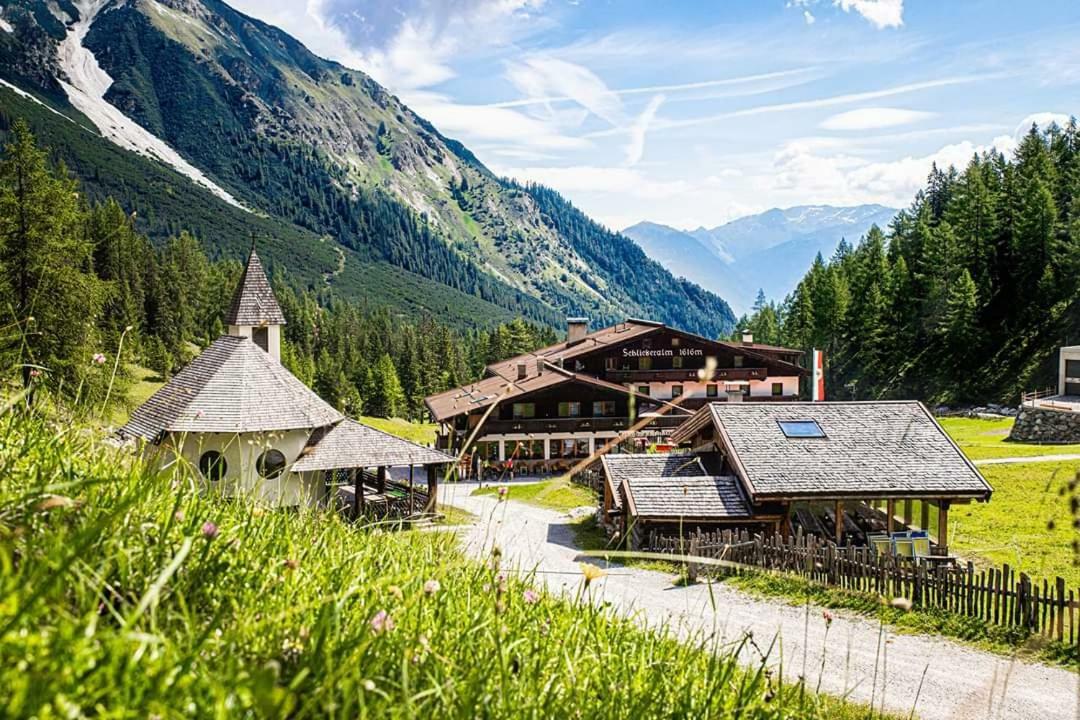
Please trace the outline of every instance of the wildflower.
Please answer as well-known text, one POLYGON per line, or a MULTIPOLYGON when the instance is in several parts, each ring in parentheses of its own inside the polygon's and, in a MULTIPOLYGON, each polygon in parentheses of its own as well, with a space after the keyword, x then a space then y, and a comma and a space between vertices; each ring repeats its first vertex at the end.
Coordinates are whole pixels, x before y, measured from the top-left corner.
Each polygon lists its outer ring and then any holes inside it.
POLYGON ((181 510, 177 510, 174 514, 174 520, 179 523, 184 521, 185 517, 185 513, 181 510))
POLYGON ((219 529, 217 525, 210 521, 206 521, 201 528, 202 535, 208 540, 212 540, 219 535, 219 529))
POLYGON ((910 611, 912 607, 912 603, 909 599, 901 597, 896 597, 891 601, 890 605, 894 608, 901 610, 905 612, 910 611))
POLYGON ((375 683, 372 680, 368 679, 364 680, 362 684, 365 690, 370 692, 374 691, 376 687, 375 683))
POLYGON ((508 494, 509 488, 506 486, 500 486, 498 489, 498 496, 500 500, 505 499, 508 494))
POLYGON ((586 563, 578 563, 581 568, 585 583, 586 588, 594 581, 604 577, 605 573, 602 569, 594 565, 586 563))
POLYGON ((523 593, 523 599, 525 603, 530 605, 539 602, 539 594, 535 591, 531 589, 526 589, 523 593))
POLYGON ((399 601, 403 600, 404 596, 403 592, 399 586, 395 585, 388 586, 388 591, 393 597, 399 601))
POLYGON ((30 370, 29 375, 32 378, 36 378, 40 377, 42 373, 40 369, 35 368, 30 370))
POLYGON ((40 511, 47 511, 55 508, 70 507, 76 504, 71 498, 59 495, 49 495, 38 503, 37 508, 40 511))
POLYGON ((106 356, 101 353, 95 353, 92 358, 93 363, 99 365, 106 363, 106 356))
POLYGON ((423 590, 426 595, 432 596, 438 592, 441 588, 439 581, 435 579, 429 579, 424 583, 423 590))
POLYGON ((822 611, 822 615, 827 627, 830 626, 834 618, 831 612, 827 610, 822 611))
POLYGON ((127 325, 125 328, 125 332, 129 332, 133 330, 135 326, 131 325, 127 325))
POLYGON ((370 622, 373 632, 377 635, 392 631, 396 625, 393 620, 386 610, 379 610, 372 618, 370 622))
POLYGON ((506 573, 500 571, 496 576, 496 592, 500 595, 506 592, 508 579, 506 573))

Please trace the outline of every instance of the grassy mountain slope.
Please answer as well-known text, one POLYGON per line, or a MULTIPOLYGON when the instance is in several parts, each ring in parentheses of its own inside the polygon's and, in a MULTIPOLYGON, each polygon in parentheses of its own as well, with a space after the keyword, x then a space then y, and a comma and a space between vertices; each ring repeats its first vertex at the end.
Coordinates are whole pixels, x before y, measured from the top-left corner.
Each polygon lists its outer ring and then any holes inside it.
MULTIPOLYGON (((170 146, 249 207, 335 241, 369 259, 380 260, 517 313, 559 325, 565 313, 586 314, 600 320, 632 315, 678 320, 681 326, 713 336, 729 328, 734 318, 721 299, 681 283, 660 268, 647 268, 648 280, 664 286, 646 294, 634 285, 638 259, 626 251, 624 240, 588 223, 576 223, 572 234, 554 220, 573 210, 562 198, 545 198, 546 212, 534 193, 493 176, 466 148, 447 138, 365 75, 317 57, 284 32, 243 15, 217 0, 131 0, 107 3, 95 17, 83 44, 113 80, 104 99, 170 146), (597 243, 611 245, 611 251, 598 260, 597 243)), ((0 57, 10 60, 0 77, 55 96, 57 69, 31 74, 32 58, 45 57, 64 32, 40 0, 10 0, 3 9, 18 31, 0 38, 0 57)), ((60 17, 75 10, 49 5, 60 17)))
MULTIPOLYGON (((117 147, 93 132, 91 123, 71 108, 58 103, 50 109, 0 85, 0 141, 4 140, 13 118, 26 118, 37 138, 82 179, 82 187, 92 201, 114 196, 136 214, 138 228, 158 241, 185 228, 198 236, 214 257, 243 258, 254 234, 271 270, 286 270, 293 285, 314 289, 327 288, 343 296, 388 305, 408 314, 437 313, 445 323, 463 328, 511 319, 516 312, 413 273, 366 253, 355 251, 283 220, 265 215, 247 213, 230 205, 161 164, 117 147), (56 115, 62 111, 69 120, 56 115)), ((550 322, 557 321, 554 313, 535 302, 534 309, 550 322)))

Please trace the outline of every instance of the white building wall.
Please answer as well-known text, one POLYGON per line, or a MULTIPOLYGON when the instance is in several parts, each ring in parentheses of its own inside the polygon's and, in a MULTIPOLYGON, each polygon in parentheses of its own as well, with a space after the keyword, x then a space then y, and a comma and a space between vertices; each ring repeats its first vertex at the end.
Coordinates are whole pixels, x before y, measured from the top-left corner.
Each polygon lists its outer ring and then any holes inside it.
MULTIPOLYGON (((715 383, 706 383, 695 381, 673 382, 627 383, 627 385, 635 390, 648 384, 650 397, 660 400, 672 400, 672 385, 681 385, 683 389, 683 396, 690 398, 707 398, 707 384, 716 384, 718 391, 717 400, 723 400, 726 396, 725 389, 727 385, 743 385, 746 381, 734 382, 726 382, 718 379, 715 383)), ((754 380, 749 381, 751 397, 772 397, 772 383, 783 383, 783 396, 799 396, 799 377, 769 377, 762 381, 754 380)))
MULTIPOLYGON (((1060 348, 1059 355, 1058 394, 1062 395, 1066 394, 1066 361, 1071 360, 1080 360, 1080 346, 1067 346, 1060 348)), ((1077 379, 1070 379, 1071 382, 1077 379)))
MULTIPOLYGON (((267 325, 268 335, 268 354, 276 360, 280 361, 281 326, 277 325, 267 325)), ((229 325, 227 331, 229 335, 234 336, 252 338, 254 326, 241 326, 229 325)))
POLYGON ((289 470, 307 444, 311 431, 304 429, 252 434, 204 433, 173 434, 162 445, 161 461, 163 465, 174 460, 186 464, 193 476, 210 492, 217 492, 227 496, 248 496, 259 502, 274 506, 319 505, 326 498, 322 472, 294 473, 289 470), (199 468, 199 458, 211 449, 223 453, 227 465, 225 476, 221 481, 210 481, 202 477, 199 468), (257 471, 257 459, 267 449, 278 449, 286 457, 286 470, 276 478, 262 478, 257 471))

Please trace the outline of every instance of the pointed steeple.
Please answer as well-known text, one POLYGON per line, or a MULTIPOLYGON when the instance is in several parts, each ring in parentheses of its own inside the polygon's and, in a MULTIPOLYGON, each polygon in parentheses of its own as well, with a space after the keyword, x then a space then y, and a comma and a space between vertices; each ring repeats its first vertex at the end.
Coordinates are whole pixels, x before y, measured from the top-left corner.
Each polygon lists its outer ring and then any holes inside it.
POLYGON ((285 324, 285 318, 273 292, 255 248, 253 239, 252 248, 242 276, 225 319, 229 335, 249 337, 276 359, 280 360, 280 326, 285 324))

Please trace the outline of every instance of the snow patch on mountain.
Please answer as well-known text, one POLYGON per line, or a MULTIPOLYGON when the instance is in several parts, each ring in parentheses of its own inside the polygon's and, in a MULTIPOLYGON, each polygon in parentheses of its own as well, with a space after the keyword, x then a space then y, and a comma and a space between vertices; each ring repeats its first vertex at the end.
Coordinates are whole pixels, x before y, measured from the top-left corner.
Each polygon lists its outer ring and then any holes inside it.
POLYGON ((126 116, 117 108, 106 101, 104 97, 113 79, 102 69, 95 56, 83 43, 90 28, 102 10, 109 4, 110 0, 77 0, 74 4, 79 12, 79 19, 70 25, 67 35, 58 48, 59 63, 68 79, 60 81, 72 105, 91 120, 104 137, 121 147, 159 160, 235 207, 247 209, 227 191, 215 183, 162 140, 126 116))

